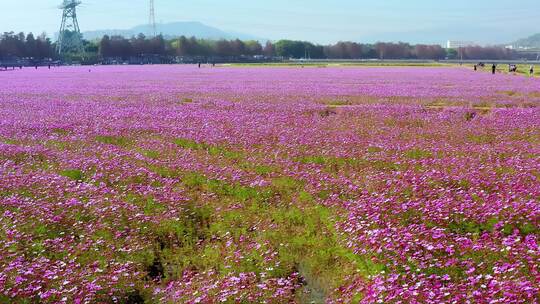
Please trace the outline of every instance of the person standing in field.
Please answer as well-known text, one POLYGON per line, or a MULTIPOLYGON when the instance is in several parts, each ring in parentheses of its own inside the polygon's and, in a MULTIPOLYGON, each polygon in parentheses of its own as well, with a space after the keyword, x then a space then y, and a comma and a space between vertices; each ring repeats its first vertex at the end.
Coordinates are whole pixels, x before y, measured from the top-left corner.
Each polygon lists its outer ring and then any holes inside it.
POLYGON ((534 74, 534 67, 532 64, 530 67, 529 73, 530 71, 530 76, 533 76, 534 74))
POLYGON ((492 66, 492 74, 495 74, 496 72, 496 66, 494 63, 492 66))

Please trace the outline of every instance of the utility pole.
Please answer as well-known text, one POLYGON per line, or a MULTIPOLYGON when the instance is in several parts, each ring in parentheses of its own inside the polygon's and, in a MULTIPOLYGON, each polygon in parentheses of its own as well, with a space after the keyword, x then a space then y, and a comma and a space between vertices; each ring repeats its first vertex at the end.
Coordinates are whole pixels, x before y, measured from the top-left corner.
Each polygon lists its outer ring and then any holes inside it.
POLYGON ((76 0, 64 0, 62 4, 58 7, 63 10, 62 19, 57 41, 56 48, 56 52, 60 55, 67 52, 84 52, 83 47, 80 30, 77 18, 76 7, 80 5, 82 1, 76 0))
POLYGON ((157 32, 155 18, 155 13, 154 0, 150 0, 149 6, 149 24, 152 37, 156 37, 157 36, 157 32))

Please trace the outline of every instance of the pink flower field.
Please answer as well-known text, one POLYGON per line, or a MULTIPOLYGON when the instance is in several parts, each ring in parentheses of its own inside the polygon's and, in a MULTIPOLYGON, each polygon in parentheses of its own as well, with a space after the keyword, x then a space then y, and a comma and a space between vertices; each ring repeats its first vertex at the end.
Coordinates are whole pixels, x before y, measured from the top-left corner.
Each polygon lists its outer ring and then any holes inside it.
POLYGON ((489 303, 540 303, 540 79, 503 74, 493 75, 458 67, 222 67, 198 69, 192 66, 101 66, 19 70, 0 73, 0 303, 489 303))

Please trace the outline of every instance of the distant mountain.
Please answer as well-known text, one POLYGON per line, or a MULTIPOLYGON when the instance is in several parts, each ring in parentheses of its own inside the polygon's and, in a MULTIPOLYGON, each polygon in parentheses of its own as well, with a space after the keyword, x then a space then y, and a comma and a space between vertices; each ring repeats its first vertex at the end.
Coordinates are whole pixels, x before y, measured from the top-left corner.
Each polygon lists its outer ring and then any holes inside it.
POLYGON ((511 44, 516 47, 536 48, 540 48, 540 33, 534 35, 527 37, 529 38, 520 39, 513 43, 511 44))
MULTIPOLYGON (((175 22, 171 23, 166 23, 156 24, 157 32, 162 34, 166 38, 173 38, 183 36, 189 37, 194 36, 198 38, 217 40, 218 39, 236 39, 236 38, 244 40, 264 40, 264 39, 247 34, 232 32, 226 32, 217 28, 209 26, 199 22, 175 22)), ((90 40, 99 39, 105 35, 120 35, 128 38, 142 33, 146 35, 150 34, 151 30, 149 25, 139 25, 129 29, 117 29, 103 30, 89 31, 82 33, 85 39, 90 40)))

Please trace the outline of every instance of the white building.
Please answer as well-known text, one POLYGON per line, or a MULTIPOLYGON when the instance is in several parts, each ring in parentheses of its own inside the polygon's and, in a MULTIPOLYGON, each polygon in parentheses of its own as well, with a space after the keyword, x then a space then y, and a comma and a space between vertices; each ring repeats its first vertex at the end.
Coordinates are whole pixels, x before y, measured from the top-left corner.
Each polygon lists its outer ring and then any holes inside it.
POLYGON ((466 47, 477 46, 479 45, 471 41, 456 41, 448 40, 447 43, 446 47, 449 49, 456 49, 466 47))

